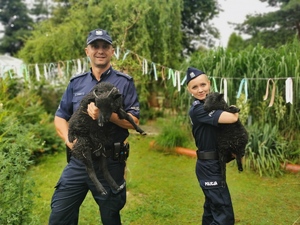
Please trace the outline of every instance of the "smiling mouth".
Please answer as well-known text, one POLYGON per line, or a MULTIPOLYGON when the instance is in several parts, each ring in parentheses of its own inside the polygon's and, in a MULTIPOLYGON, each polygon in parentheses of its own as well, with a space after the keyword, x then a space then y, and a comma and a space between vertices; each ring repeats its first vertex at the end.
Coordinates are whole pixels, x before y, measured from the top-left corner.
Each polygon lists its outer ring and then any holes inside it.
POLYGON ((207 94, 201 94, 197 95, 199 97, 197 98, 205 99, 206 95, 207 94))

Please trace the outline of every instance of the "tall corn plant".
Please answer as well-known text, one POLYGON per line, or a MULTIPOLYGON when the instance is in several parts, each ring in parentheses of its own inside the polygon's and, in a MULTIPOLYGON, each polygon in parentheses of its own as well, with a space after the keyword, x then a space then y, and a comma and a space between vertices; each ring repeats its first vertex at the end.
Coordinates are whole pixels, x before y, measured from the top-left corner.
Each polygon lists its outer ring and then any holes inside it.
POLYGON ((246 168, 250 168, 259 173, 260 176, 264 175, 275 176, 282 174, 281 167, 281 163, 285 161, 286 157, 285 153, 287 150, 287 141, 280 137, 277 126, 273 126, 269 124, 265 124, 263 128, 257 123, 249 128, 249 140, 245 157, 245 164, 246 168))

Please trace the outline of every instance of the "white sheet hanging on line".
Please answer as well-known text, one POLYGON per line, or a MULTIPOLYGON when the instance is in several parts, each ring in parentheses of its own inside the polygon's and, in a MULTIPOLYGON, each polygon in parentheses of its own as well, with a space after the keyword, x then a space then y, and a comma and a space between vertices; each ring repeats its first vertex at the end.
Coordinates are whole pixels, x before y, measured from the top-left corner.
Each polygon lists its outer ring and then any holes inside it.
POLYGON ((44 64, 44 76, 47 81, 48 79, 48 72, 46 64, 44 64))
POLYGON ((40 75, 41 77, 39 69, 38 64, 35 64, 35 68, 36 78, 37 81, 40 81, 40 75))
POLYGON ((146 59, 143 59, 142 68, 142 72, 143 70, 142 74, 144 75, 148 74, 148 63, 146 59))
POLYGON ((80 59, 77 59, 77 74, 79 74, 83 72, 82 68, 81 61, 80 59))
POLYGON ((289 103, 293 104, 293 85, 292 78, 290 77, 286 79, 285 84, 286 87, 285 92, 286 103, 289 103))
POLYGON ((224 93, 223 91, 224 97, 224 99, 227 103, 228 101, 227 86, 227 79, 226 78, 222 78, 221 80, 220 87, 220 93, 222 93, 222 84, 224 84, 224 93))

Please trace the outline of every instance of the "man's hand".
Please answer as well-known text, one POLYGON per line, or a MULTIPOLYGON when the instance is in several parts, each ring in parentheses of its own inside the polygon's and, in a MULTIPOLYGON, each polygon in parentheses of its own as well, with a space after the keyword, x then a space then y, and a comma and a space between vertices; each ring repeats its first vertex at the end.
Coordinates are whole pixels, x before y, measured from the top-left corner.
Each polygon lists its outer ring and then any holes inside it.
POLYGON ((87 111, 90 117, 94 120, 96 120, 99 116, 99 108, 97 108, 94 102, 90 102, 92 103, 88 104, 87 111))

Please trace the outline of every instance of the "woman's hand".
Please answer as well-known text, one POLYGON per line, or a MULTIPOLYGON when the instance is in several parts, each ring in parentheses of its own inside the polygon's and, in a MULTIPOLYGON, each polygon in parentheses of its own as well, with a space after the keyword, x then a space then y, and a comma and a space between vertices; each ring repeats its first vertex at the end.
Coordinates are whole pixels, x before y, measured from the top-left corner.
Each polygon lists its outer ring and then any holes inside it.
POLYGON ((68 140, 65 141, 66 146, 67 146, 72 150, 75 143, 76 143, 77 139, 76 139, 72 142, 71 142, 68 140))

